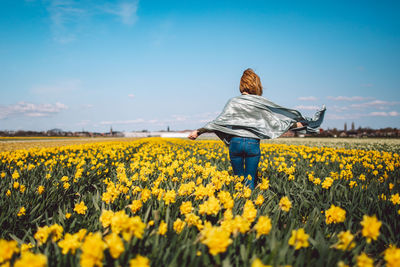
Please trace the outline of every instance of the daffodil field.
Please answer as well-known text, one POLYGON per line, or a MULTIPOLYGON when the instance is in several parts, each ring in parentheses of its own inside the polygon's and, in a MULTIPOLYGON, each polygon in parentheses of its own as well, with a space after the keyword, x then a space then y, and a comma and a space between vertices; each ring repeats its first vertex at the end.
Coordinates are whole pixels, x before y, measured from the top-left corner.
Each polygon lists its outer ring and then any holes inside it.
POLYGON ((261 144, 262 155, 259 166, 257 188, 253 191, 244 186, 244 177, 233 176, 227 148, 221 141, 192 141, 176 139, 147 138, 124 142, 117 141, 4 151, 0 153, 0 266, 245 266, 400 266, 400 158, 398 149, 390 151, 265 143, 261 144))

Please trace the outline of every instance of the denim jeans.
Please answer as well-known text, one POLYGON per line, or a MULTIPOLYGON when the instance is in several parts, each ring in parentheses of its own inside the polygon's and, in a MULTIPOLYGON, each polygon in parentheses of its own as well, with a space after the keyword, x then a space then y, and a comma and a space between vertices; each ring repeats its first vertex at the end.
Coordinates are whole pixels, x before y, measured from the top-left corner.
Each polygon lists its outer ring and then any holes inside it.
POLYGON ((260 140, 258 139, 242 137, 232 137, 230 141, 229 150, 229 154, 234 174, 240 176, 245 176, 245 185, 253 190, 256 185, 257 174, 257 170, 260 158, 260 140), (251 175, 252 179, 250 180, 247 179, 248 175, 251 175))

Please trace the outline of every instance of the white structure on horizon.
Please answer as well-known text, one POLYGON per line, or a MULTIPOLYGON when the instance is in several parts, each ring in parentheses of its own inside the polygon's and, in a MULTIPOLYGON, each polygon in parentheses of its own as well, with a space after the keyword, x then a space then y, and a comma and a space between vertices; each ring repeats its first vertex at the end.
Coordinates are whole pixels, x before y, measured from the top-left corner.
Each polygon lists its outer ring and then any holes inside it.
MULTIPOLYGON (((140 138, 149 137, 153 137, 172 138, 187 138, 191 131, 181 131, 179 132, 123 132, 123 136, 126 137, 135 137, 140 138)), ((206 133, 200 136, 204 137, 215 137, 217 136, 213 133, 206 133)))

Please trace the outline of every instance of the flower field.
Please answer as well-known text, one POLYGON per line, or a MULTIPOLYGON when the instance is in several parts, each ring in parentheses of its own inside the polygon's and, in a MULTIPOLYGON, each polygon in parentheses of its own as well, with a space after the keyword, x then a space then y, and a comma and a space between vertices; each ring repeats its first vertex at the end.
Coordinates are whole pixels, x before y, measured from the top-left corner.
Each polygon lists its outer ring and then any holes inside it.
POLYGON ((279 144, 262 143, 258 185, 253 192, 244 186, 244 177, 232 176, 227 147, 220 141, 190 141, 175 139, 148 138, 124 142, 117 141, 39 148, 12 150, 0 153, 0 266, 249 266, 400 266, 400 158, 398 149, 393 151, 279 144))

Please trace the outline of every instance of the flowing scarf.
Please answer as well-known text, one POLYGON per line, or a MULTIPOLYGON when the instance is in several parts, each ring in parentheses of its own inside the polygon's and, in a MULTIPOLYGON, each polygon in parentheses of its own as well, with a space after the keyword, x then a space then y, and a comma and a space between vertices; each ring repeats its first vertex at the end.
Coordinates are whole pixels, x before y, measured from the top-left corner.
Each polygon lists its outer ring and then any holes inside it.
POLYGON ((299 111, 282 107, 272 102, 261 96, 253 95, 242 95, 230 99, 225 106, 221 114, 214 120, 208 123, 201 129, 208 132, 214 132, 225 144, 229 145, 230 139, 234 136, 247 137, 259 139, 272 139, 280 136, 287 131, 297 122, 301 122, 305 127, 291 129, 303 133, 317 133, 323 120, 326 109, 324 105, 312 118, 303 116, 299 111))

